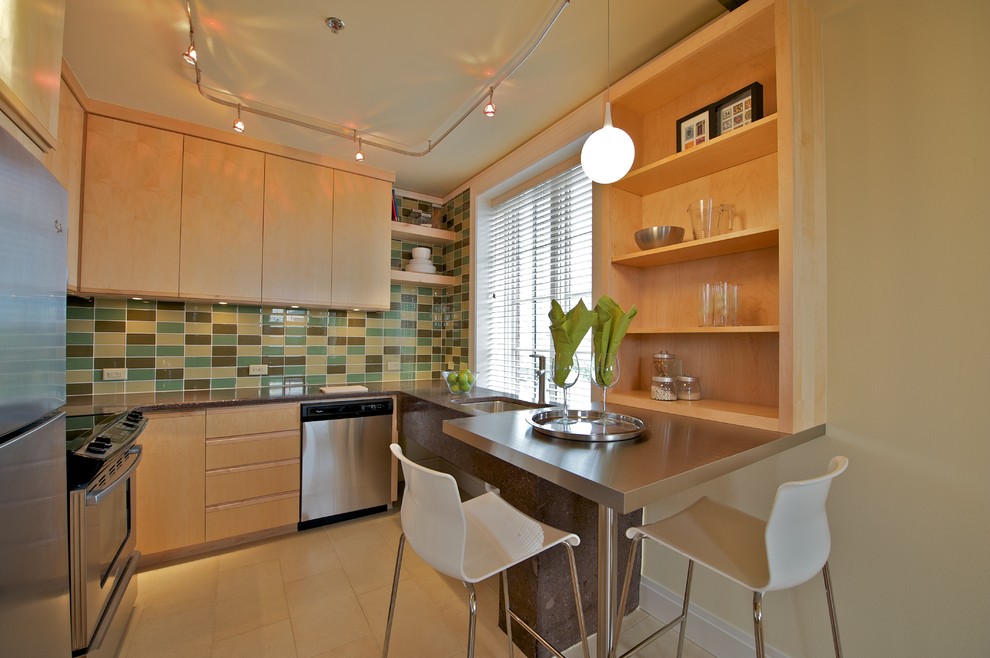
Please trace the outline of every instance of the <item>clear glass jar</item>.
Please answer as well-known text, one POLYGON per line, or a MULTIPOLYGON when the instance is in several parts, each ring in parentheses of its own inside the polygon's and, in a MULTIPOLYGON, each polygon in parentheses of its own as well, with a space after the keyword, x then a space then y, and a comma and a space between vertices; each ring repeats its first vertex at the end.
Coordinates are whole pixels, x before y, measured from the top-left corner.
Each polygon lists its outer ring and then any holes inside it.
POLYGON ((656 376, 652 378, 651 389, 651 397, 653 400, 666 401, 674 401, 678 399, 675 384, 675 379, 672 377, 656 376))
POLYGON ((676 377, 676 390, 677 398, 683 400, 701 400, 701 387, 699 378, 688 375, 676 377))
POLYGON ((667 377, 676 377, 682 375, 682 361, 666 351, 661 352, 653 355, 654 376, 667 377))

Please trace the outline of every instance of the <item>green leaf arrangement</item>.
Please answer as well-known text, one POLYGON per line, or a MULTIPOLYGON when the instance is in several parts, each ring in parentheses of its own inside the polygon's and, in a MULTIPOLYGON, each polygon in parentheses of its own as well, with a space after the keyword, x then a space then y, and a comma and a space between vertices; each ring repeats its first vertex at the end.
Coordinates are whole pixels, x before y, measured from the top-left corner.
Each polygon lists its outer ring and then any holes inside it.
POLYGON ((626 334, 632 320, 638 311, 634 304, 628 313, 624 312, 618 304, 609 296, 603 295, 597 302, 594 310, 593 337, 595 380, 607 386, 613 385, 614 370, 611 369, 614 363, 622 340, 626 334))
POLYGON ((581 298, 576 305, 565 313, 557 300, 551 300, 551 309, 548 315, 551 322, 550 329, 555 352, 553 378, 554 383, 559 387, 563 387, 573 364, 574 353, 592 325, 595 316, 593 312, 587 308, 581 298))

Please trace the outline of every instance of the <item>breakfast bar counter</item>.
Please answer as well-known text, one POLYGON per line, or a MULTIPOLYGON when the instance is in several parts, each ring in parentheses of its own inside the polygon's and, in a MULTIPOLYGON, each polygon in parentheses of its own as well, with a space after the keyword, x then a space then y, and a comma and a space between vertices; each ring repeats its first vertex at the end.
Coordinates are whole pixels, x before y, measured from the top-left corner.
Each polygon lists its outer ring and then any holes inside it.
MULTIPOLYGON (((640 508, 824 435, 824 424, 793 434, 788 434, 610 405, 609 411, 636 416, 644 421, 645 429, 639 438, 609 443, 591 443, 549 437, 535 431, 526 421, 532 411, 519 411, 444 420, 443 432, 468 447, 561 488, 597 506, 597 528, 592 536, 582 535, 583 543, 596 543, 597 570, 596 623, 589 619, 589 631, 597 627, 597 655, 605 656, 612 643, 617 603, 617 575, 627 549, 620 550, 619 531, 638 520, 640 508)), ((582 573, 582 585, 587 586, 595 582, 582 573)), ((470 465, 463 462, 457 465, 471 472, 470 465)), ((510 494, 505 497, 510 502, 515 502, 510 494)))

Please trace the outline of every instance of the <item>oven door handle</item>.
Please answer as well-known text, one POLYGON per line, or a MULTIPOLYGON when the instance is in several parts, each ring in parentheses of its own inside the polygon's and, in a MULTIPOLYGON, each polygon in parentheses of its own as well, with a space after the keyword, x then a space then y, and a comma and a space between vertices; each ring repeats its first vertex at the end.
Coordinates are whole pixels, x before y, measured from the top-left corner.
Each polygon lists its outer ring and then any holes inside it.
POLYGON ((142 447, 139 445, 132 445, 127 451, 135 457, 131 464, 109 485, 99 490, 88 493, 86 497, 86 506, 94 506, 99 504, 103 498, 111 493, 128 479, 141 461, 142 455, 142 447))

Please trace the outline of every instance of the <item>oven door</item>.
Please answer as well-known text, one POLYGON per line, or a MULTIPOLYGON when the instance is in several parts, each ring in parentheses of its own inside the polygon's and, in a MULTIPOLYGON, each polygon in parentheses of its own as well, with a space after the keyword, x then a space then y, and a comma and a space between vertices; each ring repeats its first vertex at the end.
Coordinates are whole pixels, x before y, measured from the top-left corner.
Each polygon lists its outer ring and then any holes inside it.
POLYGON ((137 566, 135 530, 133 524, 135 503, 135 470, 141 458, 141 446, 134 445, 106 465, 85 490, 70 492, 70 517, 72 588, 71 598, 73 650, 76 656, 84 650, 95 651, 100 647, 137 566))

